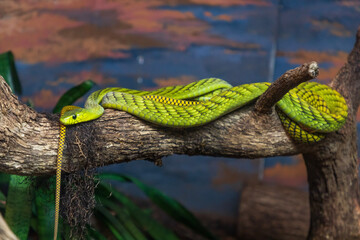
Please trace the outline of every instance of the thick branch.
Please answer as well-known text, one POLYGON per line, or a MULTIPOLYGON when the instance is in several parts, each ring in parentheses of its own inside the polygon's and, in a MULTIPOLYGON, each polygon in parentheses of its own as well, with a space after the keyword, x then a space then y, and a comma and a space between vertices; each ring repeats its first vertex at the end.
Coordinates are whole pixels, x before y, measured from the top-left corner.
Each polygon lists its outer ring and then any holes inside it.
POLYGON ((348 118, 344 127, 337 132, 329 135, 326 140, 317 145, 314 151, 304 154, 308 175, 311 215, 311 223, 309 239, 360 239, 360 219, 359 196, 358 171, 357 151, 356 120, 356 113, 359 106, 360 98, 360 30, 359 28, 355 45, 348 58, 348 62, 344 65, 332 83, 333 88, 339 91, 345 98, 347 102, 349 110, 348 118))
POLYGON ((318 66, 316 62, 310 62, 302 65, 294 69, 290 70, 285 73, 278 79, 272 84, 270 86, 265 93, 260 96, 255 105, 254 111, 260 113, 270 113, 271 109, 287 92, 301 83, 306 82, 318 76, 319 70, 318 66))
MULTIPOLYGON (((96 167, 109 164, 140 159, 158 160, 165 156, 175 154, 200 155, 255 158, 279 155, 291 155, 311 150, 309 147, 295 144, 287 135, 275 113, 263 114, 259 116, 253 113, 253 106, 248 106, 225 116, 220 119, 205 126, 189 129, 175 129, 159 127, 139 119, 127 113, 111 109, 107 109, 102 117, 98 120, 73 126, 67 128, 67 147, 65 148, 63 170, 68 171, 75 171, 83 168, 87 163, 87 156, 91 157, 91 166, 96 167)), ((56 153, 58 146, 59 128, 58 115, 37 113, 18 101, 2 78, 0 78, 0 171, 25 175, 31 175, 54 174, 56 166, 56 153)), ((308 68, 315 64, 308 64, 294 70, 288 71, 285 75, 289 80, 293 79, 298 84, 301 77, 303 81, 309 79, 308 68)), ((282 87, 279 83, 274 86, 282 87)), ((284 77, 279 80, 283 81, 284 77)))

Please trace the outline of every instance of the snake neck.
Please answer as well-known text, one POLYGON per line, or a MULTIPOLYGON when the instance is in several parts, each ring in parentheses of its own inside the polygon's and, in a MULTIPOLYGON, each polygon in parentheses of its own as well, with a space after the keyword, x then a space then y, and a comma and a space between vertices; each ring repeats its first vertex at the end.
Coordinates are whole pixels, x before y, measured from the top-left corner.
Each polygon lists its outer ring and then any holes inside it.
POLYGON ((104 110, 104 109, 100 104, 101 101, 103 97, 109 90, 108 89, 104 89, 95 92, 91 94, 85 103, 84 108, 81 114, 78 114, 78 117, 81 118, 81 122, 83 122, 93 120, 98 118, 103 114, 104 110))
POLYGON ((105 95, 109 92, 113 91, 114 88, 106 88, 94 92, 89 96, 85 103, 85 108, 88 109, 95 107, 96 107, 101 104, 100 103, 105 95))
POLYGON ((104 109, 101 105, 97 104, 86 104, 84 109, 82 109, 80 113, 77 114, 77 115, 79 122, 84 122, 93 120, 98 118, 103 115, 104 109))

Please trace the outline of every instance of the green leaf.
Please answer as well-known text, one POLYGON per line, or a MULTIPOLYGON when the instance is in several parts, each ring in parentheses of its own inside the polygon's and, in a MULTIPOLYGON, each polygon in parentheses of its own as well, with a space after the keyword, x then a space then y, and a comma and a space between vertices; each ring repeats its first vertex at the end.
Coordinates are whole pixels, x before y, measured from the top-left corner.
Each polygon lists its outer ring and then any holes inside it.
POLYGON ((0 208, 3 208, 4 209, 6 205, 5 206, 6 201, 6 197, 2 191, 0 191, 0 208))
POLYGON ((131 218, 134 219, 135 224, 143 231, 146 232, 154 239, 178 240, 178 237, 170 230, 166 228, 159 223, 151 217, 150 212, 144 210, 140 208, 136 205, 127 197, 122 193, 116 190, 115 190, 103 183, 100 183, 96 189, 96 196, 99 197, 105 198, 115 199, 120 202, 130 215, 131 218))
POLYGON ((117 239, 122 240, 134 240, 131 235, 122 225, 119 221, 119 220, 114 217, 107 209, 101 206, 97 206, 96 209, 96 211, 105 217, 105 221, 107 226, 111 231, 117 239))
POLYGON ((20 81, 17 72, 14 59, 13 53, 10 51, 0 54, 0 73, 11 88, 13 92, 19 95, 21 95, 22 91, 22 89, 20 81))
POLYGON ((53 110, 53 113, 59 113, 64 106, 70 105, 74 103, 77 100, 86 94, 95 84, 92 80, 87 80, 82 83, 72 88, 62 95, 58 102, 53 110))
POLYGON ((148 186, 135 178, 128 176, 123 175, 114 173, 103 173, 99 175, 100 179, 114 180, 124 182, 131 182, 135 184, 158 206, 171 216, 177 221, 183 224, 191 229, 195 232, 209 239, 214 240, 218 239, 210 233, 191 212, 187 210, 184 206, 174 199, 169 197, 155 188, 148 186))
POLYGON ((0 191, 0 202, 5 202, 6 201, 6 197, 2 191, 0 191))
POLYGON ((11 174, 1 173, 0 174, 0 184, 4 184, 8 185, 10 180, 11 174))
POLYGON ((107 238, 95 229, 89 226, 87 228, 88 230, 88 234, 87 239, 90 240, 107 240, 107 238))
POLYGON ((55 177, 53 176, 46 180, 48 184, 43 184, 36 189, 35 196, 35 202, 37 217, 37 224, 36 228, 39 240, 45 240, 53 238, 54 230, 54 223, 55 201, 55 194, 54 196, 55 188, 55 177))
POLYGON ((137 240, 147 240, 146 238, 141 231, 136 225, 136 224, 131 217, 129 213, 125 207, 121 207, 117 204, 110 200, 105 198, 100 198, 101 203, 110 210, 115 212, 116 213, 115 217, 119 220, 125 229, 137 240))
POLYGON ((33 188, 30 180, 23 176, 12 175, 10 181, 7 199, 5 213, 5 219, 9 226, 12 230, 21 240, 24 239, 24 240, 28 239, 28 234, 30 226, 32 210, 33 188))

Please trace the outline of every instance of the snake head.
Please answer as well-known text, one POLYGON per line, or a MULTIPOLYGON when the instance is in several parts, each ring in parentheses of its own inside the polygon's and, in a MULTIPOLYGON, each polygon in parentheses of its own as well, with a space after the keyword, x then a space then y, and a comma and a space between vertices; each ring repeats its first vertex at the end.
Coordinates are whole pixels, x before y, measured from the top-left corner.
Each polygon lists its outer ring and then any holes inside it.
POLYGON ((81 108, 77 108, 75 109, 63 110, 60 118, 60 122, 64 125, 73 125, 82 122, 84 122, 83 117, 82 109, 81 108))
POLYGON ((89 108, 81 108, 74 106, 65 106, 61 112, 60 121, 63 125, 72 125, 93 120, 98 118, 103 114, 104 110, 100 105, 96 105, 89 108))

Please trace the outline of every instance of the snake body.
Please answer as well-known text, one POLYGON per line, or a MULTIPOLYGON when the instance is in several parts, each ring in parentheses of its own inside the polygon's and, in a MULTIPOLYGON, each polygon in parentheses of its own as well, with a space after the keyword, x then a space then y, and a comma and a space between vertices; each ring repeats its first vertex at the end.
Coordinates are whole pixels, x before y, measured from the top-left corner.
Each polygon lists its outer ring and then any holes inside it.
MULTIPOLYGON (((233 87, 225 81, 217 78, 208 78, 187 85, 162 88, 154 91, 141 91, 122 88, 107 88, 92 93, 87 100, 84 108, 67 111, 60 117, 60 122, 65 125, 70 125, 92 120, 101 116, 106 108, 112 108, 125 111, 147 121, 166 127, 181 128, 186 128, 200 126, 215 120, 228 113, 244 106, 257 99, 261 94, 265 92, 270 84, 266 82, 247 84, 233 87)), ((281 121, 291 137, 298 141, 307 143, 316 142, 324 138, 324 133, 336 131, 344 124, 347 117, 347 106, 343 97, 336 91, 325 85, 314 82, 305 82, 288 92, 276 105, 281 121)))

